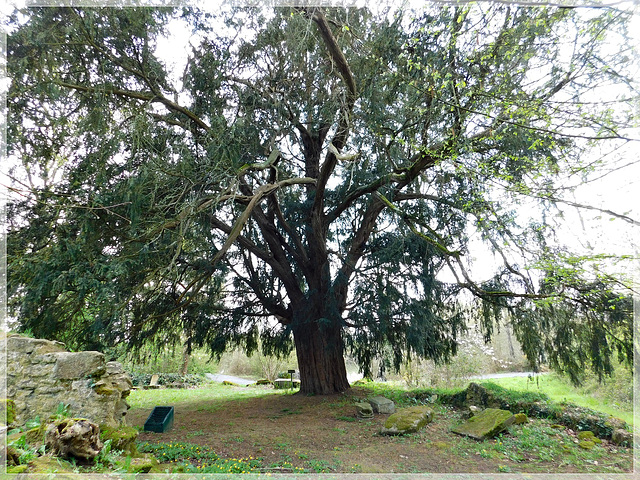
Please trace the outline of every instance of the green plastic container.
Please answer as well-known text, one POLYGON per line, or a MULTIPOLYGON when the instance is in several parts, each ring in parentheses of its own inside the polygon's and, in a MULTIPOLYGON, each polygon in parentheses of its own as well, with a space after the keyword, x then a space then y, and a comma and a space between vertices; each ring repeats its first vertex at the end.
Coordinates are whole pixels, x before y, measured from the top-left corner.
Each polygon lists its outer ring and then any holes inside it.
POLYGON ((152 432, 161 433, 168 431, 173 427, 174 417, 174 407, 170 406, 155 406, 144 425, 144 431, 148 431, 152 432))

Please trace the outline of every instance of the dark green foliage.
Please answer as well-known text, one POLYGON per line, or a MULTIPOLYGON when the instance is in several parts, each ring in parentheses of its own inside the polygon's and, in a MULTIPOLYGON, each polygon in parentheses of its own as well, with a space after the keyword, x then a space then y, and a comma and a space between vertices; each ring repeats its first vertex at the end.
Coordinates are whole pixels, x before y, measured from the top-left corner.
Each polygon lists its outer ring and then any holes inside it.
POLYGON ((288 354, 295 344, 304 393, 334 393, 348 388, 343 354, 349 351, 369 377, 375 360, 384 368, 396 368, 413 355, 445 362, 454 355, 468 320, 479 313, 487 340, 502 321, 510 321, 534 369, 544 362, 570 373, 575 382, 586 368, 608 375, 613 351, 626 363, 631 359, 631 321, 629 291, 620 279, 591 267, 608 259, 568 253, 555 239, 552 218, 560 201, 562 176, 579 172, 585 177, 599 165, 586 154, 596 142, 623 142, 622 128, 631 123, 634 74, 625 57, 601 49, 605 33, 624 32, 627 14, 609 9, 594 17, 563 9, 519 7, 498 4, 426 8, 419 11, 376 14, 365 9, 319 8, 231 8, 212 14, 193 9, 33 8, 12 19, 9 40, 9 151, 20 163, 11 173, 16 193, 8 206, 9 304, 23 331, 66 342, 71 349, 185 345, 187 351, 205 345, 214 355, 238 344, 251 353, 260 344, 264 354, 288 354), (194 34, 179 73, 158 51, 159 40, 181 22, 194 34), (476 239, 482 239, 502 261, 481 282, 466 262, 476 239), (591 88, 604 83, 622 90, 616 114, 586 101, 591 88), (539 209, 530 221, 520 217, 519 206, 527 202, 539 209), (560 51, 566 41, 575 45, 571 59, 560 51), (479 301, 470 309, 469 294, 479 301))
MULTIPOLYGON (((158 373, 158 385, 162 385, 166 386, 174 383, 178 383, 187 386, 194 387, 200 385, 205 381, 202 375, 190 374, 185 375, 165 373, 158 373)), ((133 372, 128 373, 131 377, 133 385, 140 387, 151 384, 150 383, 153 374, 148 374, 133 372)))

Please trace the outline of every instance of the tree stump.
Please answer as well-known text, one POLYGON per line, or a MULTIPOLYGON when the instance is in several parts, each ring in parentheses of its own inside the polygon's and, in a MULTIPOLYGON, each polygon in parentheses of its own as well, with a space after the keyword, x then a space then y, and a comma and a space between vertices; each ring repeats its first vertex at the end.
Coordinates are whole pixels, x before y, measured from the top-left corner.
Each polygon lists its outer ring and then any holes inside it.
POLYGON ((96 457, 102 448, 103 445, 100 439, 100 431, 98 426, 86 419, 78 418, 66 418, 49 425, 45 437, 45 443, 48 451, 52 454, 59 457, 66 458, 73 457, 81 460, 90 461, 96 457))

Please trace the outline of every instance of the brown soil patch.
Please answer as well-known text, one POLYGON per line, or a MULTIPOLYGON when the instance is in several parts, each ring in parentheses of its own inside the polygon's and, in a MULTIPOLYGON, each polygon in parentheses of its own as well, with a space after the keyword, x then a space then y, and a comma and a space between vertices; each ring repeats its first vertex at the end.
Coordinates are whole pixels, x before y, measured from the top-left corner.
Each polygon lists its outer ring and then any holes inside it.
MULTIPOLYGON (((419 433, 407 436, 382 436, 377 434, 388 415, 377 415, 371 420, 356 420, 353 404, 355 397, 365 398, 370 392, 355 388, 343 395, 325 396, 278 395, 231 401, 222 404, 194 403, 175 405, 174 429, 165 433, 140 433, 139 440, 154 443, 185 442, 209 446, 222 458, 261 458, 263 467, 278 469, 285 463, 311 471, 381 473, 425 473, 462 472, 466 473, 507 471, 516 472, 545 472, 566 473, 575 471, 575 467, 563 465, 561 461, 537 462, 512 461, 507 458, 483 458, 481 443, 450 433, 450 427, 460 420, 459 413, 442 406, 434 406, 435 420, 419 433)), ((139 409, 128 412, 128 424, 143 427, 151 409, 139 409)), ((631 454, 626 452, 626 461, 630 461, 631 454)))

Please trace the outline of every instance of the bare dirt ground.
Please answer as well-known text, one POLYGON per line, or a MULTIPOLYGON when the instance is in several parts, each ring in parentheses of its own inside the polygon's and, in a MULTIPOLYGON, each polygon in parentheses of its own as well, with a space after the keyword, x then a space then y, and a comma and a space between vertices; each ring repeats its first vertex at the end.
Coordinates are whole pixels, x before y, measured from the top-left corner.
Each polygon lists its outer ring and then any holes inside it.
MULTIPOLYGON (((211 447, 222 458, 260 458, 264 466, 275 471, 298 467, 308 471, 382 473, 420 473, 541 472, 564 473, 593 470, 554 458, 544 461, 533 454, 522 453, 518 461, 511 460, 506 456, 487 455, 483 443, 452 434, 449 428, 460 420, 460 414, 444 406, 434 406, 435 420, 419 433, 407 436, 382 436, 378 433, 388 415, 377 415, 371 420, 356 420, 353 404, 355 397, 365 398, 369 392, 355 388, 340 396, 324 396, 278 395, 215 403, 207 402, 175 405, 174 428, 166 433, 141 432, 138 440, 156 443, 194 443, 211 447)), ((631 468, 632 458, 630 449, 615 450, 609 465, 624 471, 631 468)), ((131 425, 143 426, 151 409, 137 409, 129 412, 127 421, 131 425)), ((488 440, 494 443, 500 440, 488 440)))

